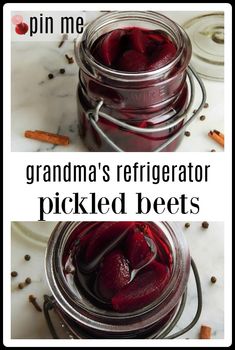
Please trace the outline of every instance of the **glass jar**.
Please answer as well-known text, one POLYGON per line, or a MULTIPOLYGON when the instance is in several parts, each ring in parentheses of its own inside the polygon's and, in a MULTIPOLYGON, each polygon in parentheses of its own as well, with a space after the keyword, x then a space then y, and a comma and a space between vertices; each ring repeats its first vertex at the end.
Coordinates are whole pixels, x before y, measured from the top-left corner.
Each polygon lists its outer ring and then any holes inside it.
MULTIPOLYGON (((112 143, 116 145, 123 151, 154 151, 182 128, 185 119, 180 118, 185 112, 188 102, 189 93, 186 80, 186 72, 191 56, 191 43, 183 29, 170 19, 160 14, 153 12, 140 12, 130 11, 126 12, 111 12, 100 17, 88 25, 83 35, 81 42, 75 44, 75 54, 79 67, 79 81, 77 93, 79 128, 79 134, 90 151, 114 151, 112 143), (176 46, 176 53, 173 59, 164 66, 158 69, 135 73, 116 70, 103 65, 94 58, 91 52, 92 47, 97 38, 113 30, 130 27, 138 27, 150 30, 163 30, 176 46), (98 127, 94 127, 94 121, 89 120, 95 116, 95 122, 98 127), (106 140, 111 139, 111 143, 106 140)), ((175 151, 182 138, 182 133, 162 150, 164 151, 175 151)))
POLYGON ((189 274, 191 260, 188 247, 182 231, 178 225, 174 223, 162 222, 155 223, 151 222, 141 223, 158 230, 159 236, 164 244, 168 247, 171 254, 171 272, 170 279, 159 297, 148 305, 132 312, 119 312, 107 309, 92 301, 76 283, 72 271, 69 277, 65 272, 65 262, 71 249, 76 243, 80 234, 91 234, 97 230, 102 223, 98 222, 64 222, 57 225, 53 232, 49 241, 46 253, 46 273, 48 282, 55 301, 55 306, 60 317, 67 325, 75 337, 84 337, 80 335, 85 333, 87 338, 146 338, 151 332, 160 333, 165 329, 176 313, 187 285, 189 274))

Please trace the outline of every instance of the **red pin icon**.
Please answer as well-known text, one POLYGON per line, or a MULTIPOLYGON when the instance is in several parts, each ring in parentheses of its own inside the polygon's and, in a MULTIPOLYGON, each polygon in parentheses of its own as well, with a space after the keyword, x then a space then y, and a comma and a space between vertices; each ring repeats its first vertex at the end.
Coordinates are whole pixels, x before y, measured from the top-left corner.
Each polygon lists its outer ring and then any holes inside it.
POLYGON ((23 22, 23 17, 19 15, 16 15, 12 17, 12 21, 11 19, 13 25, 15 25, 15 32, 20 35, 22 35, 26 34, 28 30, 28 26, 27 24, 23 22))

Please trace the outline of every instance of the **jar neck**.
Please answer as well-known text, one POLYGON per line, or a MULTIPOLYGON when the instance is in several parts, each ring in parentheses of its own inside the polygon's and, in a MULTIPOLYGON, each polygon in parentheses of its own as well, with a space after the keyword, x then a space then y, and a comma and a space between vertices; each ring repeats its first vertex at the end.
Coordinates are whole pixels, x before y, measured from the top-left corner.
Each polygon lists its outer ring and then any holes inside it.
POLYGON ((138 82, 165 79, 176 65, 179 65, 178 72, 179 73, 186 68, 191 57, 191 44, 187 35, 180 26, 168 18, 161 14, 149 11, 142 12, 138 11, 129 11, 117 12, 113 11, 100 17, 88 25, 83 35, 81 43, 75 43, 75 53, 78 64, 85 73, 98 80, 109 79, 122 83, 138 82), (140 26, 146 29, 154 30, 159 29, 163 30, 170 36, 171 40, 175 43, 177 50, 175 58, 166 65, 158 69, 144 72, 133 73, 118 71, 105 66, 101 64, 95 59, 91 53, 92 46, 98 37, 106 33, 118 28, 132 27, 130 26, 140 26))
POLYGON ((171 280, 163 294, 151 308, 147 307, 140 311, 128 314, 120 314, 98 309, 95 305, 88 303, 84 306, 81 298, 81 294, 77 295, 68 285, 64 276, 62 260, 65 248, 70 240, 75 229, 77 230, 79 226, 87 223, 60 223, 55 229, 50 239, 46 255, 46 269, 49 285, 54 296, 61 308, 77 322, 81 322, 95 328, 109 329, 109 324, 116 324, 117 330, 122 331, 138 330, 140 318, 143 325, 148 326, 159 321, 169 313, 178 303, 185 289, 188 280, 190 265, 190 257, 188 247, 182 232, 176 225, 163 222, 156 224, 165 235, 167 243, 172 250, 173 258, 173 267, 171 280))

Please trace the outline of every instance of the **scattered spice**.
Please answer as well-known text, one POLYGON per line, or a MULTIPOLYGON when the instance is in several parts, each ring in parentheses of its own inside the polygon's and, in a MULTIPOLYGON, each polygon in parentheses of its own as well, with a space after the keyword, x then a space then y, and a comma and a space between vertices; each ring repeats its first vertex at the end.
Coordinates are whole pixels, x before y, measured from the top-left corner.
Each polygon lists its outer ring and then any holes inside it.
POLYGON ((215 276, 212 276, 211 279, 211 283, 213 283, 213 284, 217 282, 217 280, 215 276))
POLYGON ((69 137, 52 133, 47 132, 39 130, 31 131, 32 130, 28 130, 26 131, 25 132, 25 137, 28 138, 41 141, 44 142, 46 142, 57 145, 67 145, 71 142, 70 141, 69 137))
POLYGON ((29 302, 33 304, 33 305, 37 311, 42 312, 42 309, 38 303, 35 296, 33 295, 29 295, 29 302))
POLYGON ((212 131, 215 133, 224 140, 224 134, 215 129, 215 130, 212 131))
POLYGON ((184 135, 185 133, 185 136, 189 137, 191 134, 189 131, 185 131, 184 135))
POLYGON ((27 262, 28 261, 31 259, 31 256, 27 254, 24 256, 24 258, 27 262))
POLYGON ((68 40, 68 34, 63 34, 62 38, 58 46, 58 48, 61 48, 66 40, 68 40))
POLYGON ((209 138, 210 137, 222 146, 224 146, 224 135, 218 131, 216 130, 212 131, 211 130, 208 134, 209 138))
POLYGON ((16 271, 12 271, 11 274, 12 277, 14 277, 18 276, 18 273, 16 271))
POLYGON ((216 150, 214 149, 212 149, 211 152, 216 152, 216 150))
POLYGON ((73 64, 74 62, 74 61, 73 57, 69 57, 66 53, 65 56, 69 64, 73 64))
POLYGON ((202 221, 202 226, 204 229, 208 229, 209 225, 209 223, 205 221, 203 223, 202 221))
POLYGON ((54 77, 55 76, 51 73, 49 73, 48 76, 49 79, 53 79, 54 77))
POLYGON ((59 70, 60 74, 64 74, 65 73, 65 69, 63 68, 62 68, 59 70))
POLYGON ((194 115, 197 111, 195 108, 193 111, 193 113, 194 115))
POLYGON ((211 338, 211 334, 212 330, 211 327, 203 325, 202 324, 200 331, 200 333, 199 338, 202 339, 209 339, 211 338))
POLYGON ((190 223, 186 222, 188 223, 185 223, 185 228, 189 228, 190 227, 190 223))
POLYGON ((23 289, 25 286, 25 284, 21 282, 21 283, 18 284, 18 287, 19 289, 23 289))
POLYGON ((210 105, 206 102, 204 105, 204 108, 208 108, 209 106, 210 105))
POLYGON ((206 117, 205 115, 201 115, 200 118, 201 121, 203 121, 207 118, 206 117))
POLYGON ((32 278, 28 277, 25 279, 25 283, 27 284, 31 284, 31 279, 32 278))

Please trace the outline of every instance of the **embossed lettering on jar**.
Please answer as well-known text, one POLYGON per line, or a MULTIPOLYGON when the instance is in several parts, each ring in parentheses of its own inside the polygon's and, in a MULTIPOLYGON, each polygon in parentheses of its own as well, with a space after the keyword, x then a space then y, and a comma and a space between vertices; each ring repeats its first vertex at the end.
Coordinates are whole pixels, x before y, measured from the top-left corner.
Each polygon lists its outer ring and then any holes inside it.
MULTIPOLYGON (((124 151, 154 151, 183 127, 184 120, 174 121, 185 112, 188 103, 189 95, 186 79, 186 70, 191 57, 191 45, 187 34, 175 23, 163 15, 152 12, 112 12, 100 17, 88 25, 80 43, 74 48, 79 67, 79 81, 77 94, 79 127, 80 136, 90 151, 114 151, 113 142, 120 149, 124 151), (143 133, 113 122, 113 119, 144 130, 167 126, 161 129, 143 133), (91 123, 90 118, 94 118, 102 133, 91 123), (112 121, 102 117, 102 113, 111 117, 112 121)), ((163 149, 163 151, 175 151, 182 138, 182 134, 163 149)))

